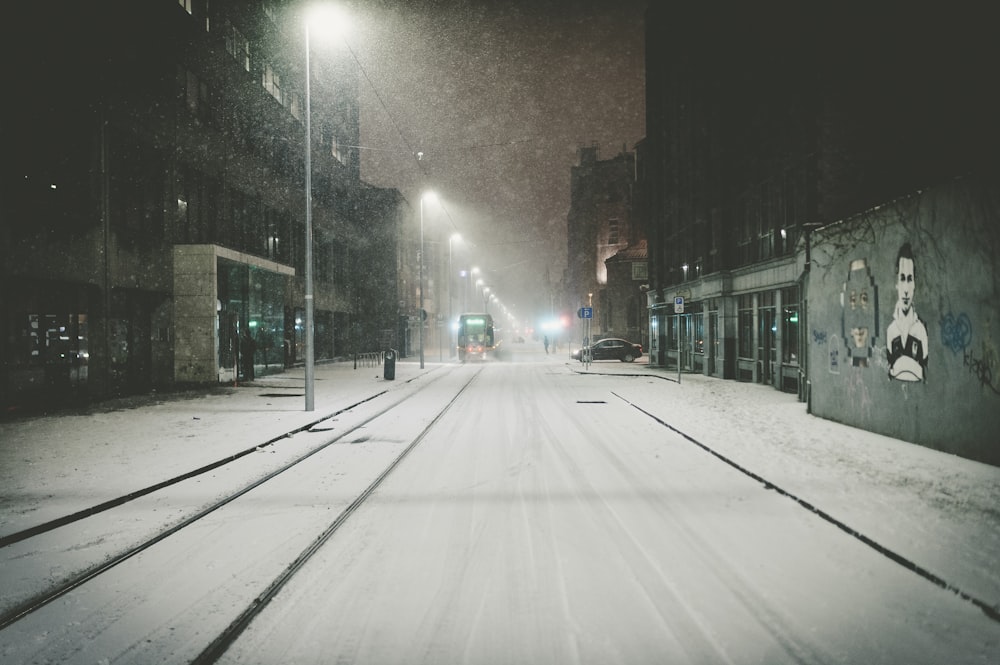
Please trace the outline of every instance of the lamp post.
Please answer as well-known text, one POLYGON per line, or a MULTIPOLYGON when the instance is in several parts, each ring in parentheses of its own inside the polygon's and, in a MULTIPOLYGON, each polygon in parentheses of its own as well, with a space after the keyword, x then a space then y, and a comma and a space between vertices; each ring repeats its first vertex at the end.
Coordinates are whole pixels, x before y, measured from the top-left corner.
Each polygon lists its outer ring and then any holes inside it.
POLYGON ((473 280, 480 272, 479 267, 472 267, 466 284, 465 295, 465 310, 469 311, 470 304, 471 302, 472 290, 474 286, 473 280))
POLYGON ((432 192, 426 192, 420 196, 420 225, 419 256, 419 313, 418 317, 419 321, 419 349, 420 369, 424 369, 425 364, 424 345, 424 279, 423 275, 424 271, 424 203, 425 199, 436 200, 436 195, 432 192))
POLYGON ((452 264, 452 247, 453 241, 462 239, 459 233, 453 233, 449 238, 448 275, 448 319, 447 324, 449 347, 449 359, 455 350, 455 345, 452 339, 452 319, 453 315, 452 306, 452 285, 453 281, 452 264))
POLYGON ((314 310, 313 276, 312 272, 313 262, 313 250, 311 180, 311 117, 309 23, 308 16, 305 21, 305 201, 306 205, 305 224, 305 375, 305 411, 314 411, 314 326, 313 322, 314 310))
POLYGON ((315 7, 306 14, 303 21, 305 41, 305 83, 304 87, 305 107, 305 156, 304 160, 305 180, 305 246, 304 250, 305 268, 305 291, 304 295, 305 307, 305 411, 314 411, 315 330, 314 326, 313 250, 311 154, 311 109, 310 24, 316 22, 331 27, 339 33, 345 29, 346 17, 333 6, 315 7))

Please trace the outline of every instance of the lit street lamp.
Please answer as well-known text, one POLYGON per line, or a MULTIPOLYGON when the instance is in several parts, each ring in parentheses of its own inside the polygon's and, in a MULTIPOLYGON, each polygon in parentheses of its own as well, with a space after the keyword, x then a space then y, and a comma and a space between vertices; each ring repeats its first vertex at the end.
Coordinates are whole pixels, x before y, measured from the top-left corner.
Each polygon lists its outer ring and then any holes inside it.
POLYGON ((305 390, 305 411, 314 411, 314 299, 312 266, 313 268, 313 251, 311 177, 311 116, 309 23, 308 16, 305 22, 305 177, 305 201, 306 205, 305 226, 305 390))
MULTIPOLYGON (((474 285, 473 280, 480 272, 479 267, 472 267, 470 273, 466 286, 465 293, 465 311, 469 311, 470 301, 471 301, 472 291, 474 285)), ((475 285, 478 285, 478 279, 475 285)))
POLYGON ((432 192, 425 192, 420 199, 420 230, 419 253, 419 312, 418 316, 419 322, 419 350, 420 368, 424 369, 425 358, 424 351, 424 279, 423 275, 424 271, 424 203, 425 199, 433 201, 437 200, 436 195, 432 192))
POLYGON ((453 241, 462 239, 459 233, 453 233, 449 238, 448 276, 448 319, 447 323, 449 347, 449 358, 451 358, 456 346, 453 342, 452 337, 452 319, 453 315, 452 306, 452 286, 453 282, 452 265, 452 249, 453 241))
POLYGON ((306 16, 304 22, 305 44, 305 84, 304 88, 305 106, 305 226, 305 323, 305 411, 314 411, 314 384, 315 364, 313 258, 311 151, 311 112, 310 23, 322 21, 328 25, 335 25, 342 29, 344 17, 333 8, 312 9, 306 16))

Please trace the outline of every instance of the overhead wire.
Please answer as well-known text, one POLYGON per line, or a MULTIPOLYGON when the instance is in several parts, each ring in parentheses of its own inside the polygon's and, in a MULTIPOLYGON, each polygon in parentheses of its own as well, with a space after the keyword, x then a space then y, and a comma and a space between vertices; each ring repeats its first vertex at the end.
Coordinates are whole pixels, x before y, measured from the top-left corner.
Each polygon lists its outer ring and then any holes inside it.
MULTIPOLYGON (((388 118, 403 142, 408 152, 415 162, 417 167, 425 182, 429 180, 430 175, 422 161, 423 153, 415 150, 403 131, 399 123, 391 111, 382 95, 358 57, 356 53, 345 38, 344 43, 351 56, 354 60, 388 118)), ((453 231, 457 232, 458 228, 447 207, 439 200, 440 205, 444 212, 453 231)))

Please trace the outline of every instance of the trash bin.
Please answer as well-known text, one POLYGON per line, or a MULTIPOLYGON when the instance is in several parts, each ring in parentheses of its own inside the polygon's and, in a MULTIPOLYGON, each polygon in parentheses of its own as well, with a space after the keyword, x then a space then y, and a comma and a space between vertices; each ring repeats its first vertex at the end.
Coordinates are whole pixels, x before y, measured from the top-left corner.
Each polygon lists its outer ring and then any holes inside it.
POLYGON ((384 353, 384 379, 389 380, 394 380, 395 376, 395 367, 397 351, 390 349, 384 353))

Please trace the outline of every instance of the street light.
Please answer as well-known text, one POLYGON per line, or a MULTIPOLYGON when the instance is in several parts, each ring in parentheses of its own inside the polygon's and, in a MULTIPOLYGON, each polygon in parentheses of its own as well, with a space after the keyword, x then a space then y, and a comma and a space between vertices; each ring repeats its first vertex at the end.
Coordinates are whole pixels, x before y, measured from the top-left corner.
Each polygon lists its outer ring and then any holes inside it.
POLYGON ((341 32, 345 22, 342 14, 332 7, 316 7, 308 12, 304 21, 305 47, 305 158, 304 162, 305 178, 305 321, 305 411, 314 411, 314 386, 315 364, 313 261, 312 198, 311 157, 311 103, 310 30, 310 25, 314 23, 333 27, 341 32))
POLYGON ((449 238, 448 273, 448 320, 447 324, 449 347, 449 358, 451 358, 456 345, 452 341, 452 319, 453 315, 452 306, 452 285, 453 281, 452 266, 452 249, 453 241, 462 239, 459 233, 453 233, 449 238))
POLYGON ((469 311, 468 308, 470 306, 471 294, 474 285, 472 280, 478 275, 480 274, 480 269, 474 266, 471 269, 468 281, 466 285, 465 302, 466 311, 469 311))
POLYGON ((423 276, 424 258, 424 200, 436 201, 437 199, 435 192, 426 192, 420 196, 420 233, 419 256, 419 313, 418 317, 419 321, 419 347, 420 369, 424 369, 424 318, 425 314, 424 309, 424 280, 423 276))

